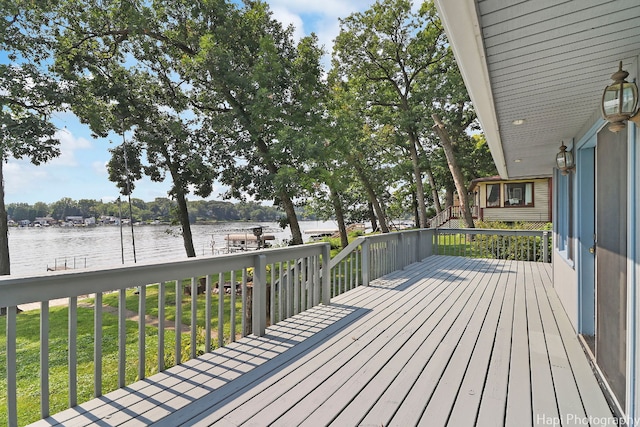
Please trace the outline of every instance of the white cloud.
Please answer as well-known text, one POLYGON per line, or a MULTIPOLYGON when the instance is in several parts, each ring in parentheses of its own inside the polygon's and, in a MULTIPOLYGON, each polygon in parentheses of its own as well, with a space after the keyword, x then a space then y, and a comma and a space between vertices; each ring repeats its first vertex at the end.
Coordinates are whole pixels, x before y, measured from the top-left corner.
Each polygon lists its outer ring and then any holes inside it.
POLYGON ((75 154, 77 150, 82 150, 91 149, 92 145, 90 141, 82 137, 75 137, 71 132, 66 129, 56 131, 55 137, 60 140, 60 156, 50 161, 50 165, 61 166, 77 166, 78 164, 75 154))
POLYGON ((322 61, 326 72, 328 71, 334 42, 340 30, 338 18, 345 18, 354 13, 366 10, 373 4, 375 0, 326 0, 322 1, 314 0, 267 0, 274 14, 274 18, 286 25, 293 24, 296 28, 295 37, 297 41, 304 35, 313 32, 317 35, 320 45, 325 49, 325 56, 322 61))
POLYGON ((23 162, 10 161, 3 166, 3 175, 5 183, 5 191, 7 195, 19 194, 33 190, 47 185, 51 182, 51 177, 47 171, 42 169, 38 169, 29 163, 23 162))
POLYGON ((345 17, 354 12, 364 10, 374 3, 372 0, 351 0, 347 1, 341 0, 325 0, 321 1, 315 0, 267 0, 272 8, 279 7, 290 10, 296 13, 319 14, 334 18, 341 17, 345 17))
POLYGON ((94 171, 97 175, 103 176, 107 176, 108 174, 107 166, 107 162, 99 161, 95 161, 91 163, 91 166, 94 171))
POLYGON ((304 25, 302 18, 298 15, 290 11, 285 8, 275 6, 271 8, 273 13, 273 17, 280 22, 286 27, 293 24, 294 30, 294 40, 299 40, 305 36, 304 25))

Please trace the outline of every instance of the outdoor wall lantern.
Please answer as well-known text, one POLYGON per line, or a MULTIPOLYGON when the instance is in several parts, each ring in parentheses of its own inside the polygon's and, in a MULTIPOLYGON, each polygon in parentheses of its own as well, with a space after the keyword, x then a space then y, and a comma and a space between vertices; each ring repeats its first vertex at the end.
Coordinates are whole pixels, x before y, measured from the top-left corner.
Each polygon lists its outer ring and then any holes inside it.
POLYGON ((605 88, 602 98, 602 112, 605 119, 610 123, 609 128, 612 132, 617 132, 625 128, 625 121, 630 120, 640 120, 640 114, 636 114, 638 102, 638 88, 635 82, 628 82, 625 80, 630 74, 622 69, 622 61, 619 62, 619 70, 610 77, 615 82, 605 88))
POLYGON ((567 175, 570 172, 575 172, 575 167, 574 162, 573 155, 571 151, 566 151, 567 147, 565 145, 563 140, 560 151, 556 156, 556 163, 557 167, 563 175, 567 175))

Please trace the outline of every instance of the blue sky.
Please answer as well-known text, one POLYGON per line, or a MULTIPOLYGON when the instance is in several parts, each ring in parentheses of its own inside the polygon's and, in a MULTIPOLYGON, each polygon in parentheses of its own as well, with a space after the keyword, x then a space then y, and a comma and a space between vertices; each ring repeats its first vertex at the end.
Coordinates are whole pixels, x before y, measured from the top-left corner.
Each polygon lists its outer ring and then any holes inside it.
MULTIPOLYGON (((61 142, 61 156, 43 165, 37 166, 31 165, 28 160, 19 160, 11 159, 4 167, 5 191, 5 203, 22 202, 32 204, 39 202, 51 203, 68 196, 74 200, 87 199, 110 201, 118 198, 118 191, 115 185, 109 181, 105 164, 109 158, 108 149, 122 142, 122 137, 114 134, 110 139, 93 139, 89 128, 83 125, 70 113, 65 112, 54 115, 54 123, 59 129, 57 135, 61 142)), ((275 18, 286 24, 294 24, 297 38, 314 31, 327 52, 331 52, 333 42, 339 31, 338 17, 345 17, 354 12, 365 10, 373 4, 375 0, 268 0, 275 18)), ((157 197, 167 197, 169 182, 154 183, 145 178, 137 183, 132 196, 149 202, 157 197)), ((210 199, 221 199, 220 195, 225 189, 217 184, 210 199)), ((327 57, 324 64, 328 66, 329 58, 327 57)))

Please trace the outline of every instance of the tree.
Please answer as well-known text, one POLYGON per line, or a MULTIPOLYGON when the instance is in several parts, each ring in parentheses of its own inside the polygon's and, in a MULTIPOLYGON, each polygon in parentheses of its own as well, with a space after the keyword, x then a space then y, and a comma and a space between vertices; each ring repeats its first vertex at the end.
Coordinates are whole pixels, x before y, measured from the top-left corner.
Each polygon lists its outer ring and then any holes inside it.
MULTIPOLYGON (((70 0, 61 5, 50 21, 50 34, 57 39, 57 69, 65 76, 76 76, 75 84, 76 94, 93 93, 99 102, 84 102, 74 111, 94 128, 115 129, 104 112, 110 101, 124 92, 115 82, 128 75, 127 64, 143 64, 167 88, 177 81, 189 85, 184 98, 179 91, 172 99, 188 103, 180 106, 169 104, 179 115, 187 109, 201 118, 203 126, 215 131, 215 138, 209 141, 211 152, 217 155, 216 165, 223 165, 221 180, 232 188, 227 196, 242 197, 247 194, 258 200, 273 200, 285 210, 295 243, 302 243, 294 202, 306 153, 305 146, 314 142, 311 123, 320 119, 317 108, 322 87, 320 61, 321 52, 313 35, 294 45, 292 28, 285 28, 273 18, 265 2, 246 1, 243 7, 228 1, 192 2, 187 0, 148 2, 137 0, 120 3, 93 1, 77 4, 70 0)), ((128 99, 127 105, 132 113, 139 112, 139 105, 128 99)), ((152 91, 149 100, 159 95, 152 91)))
MULTIPOLYGON (((29 63, 0 64, 0 275, 10 275, 10 258, 9 254, 7 213, 4 201, 4 188, 3 165, 10 158, 27 158, 36 166, 60 154, 59 141, 55 136, 55 126, 50 122, 51 113, 62 101, 62 91, 56 82, 35 64, 29 63)), ((20 47, 11 45, 11 40, 0 36, 0 50, 15 52, 20 47)), ((6 20, 11 17, 4 14, 1 20, 6 27, 6 20)))
POLYGON ((467 186, 466 188, 464 177, 459 166, 458 165, 451 140, 447 131, 440 118, 435 114, 432 116, 435 123, 434 130, 438 135, 441 141, 454 182, 459 196, 461 212, 462 215, 468 228, 474 228, 473 219, 470 210, 467 194, 467 186))
POLYGON ((425 2, 418 16, 412 14, 410 0, 382 0, 376 2, 371 8, 363 13, 356 13, 341 21, 341 31, 336 40, 333 63, 339 74, 358 85, 361 96, 367 100, 370 116, 375 115, 378 122, 396 127, 402 137, 399 142, 408 150, 412 161, 420 227, 427 227, 426 207, 419 153, 420 136, 424 123, 424 113, 423 104, 428 98, 431 88, 426 84, 431 74, 440 73, 439 63, 445 54, 444 33, 431 2, 425 2))
POLYGON ((193 86, 196 107, 205 113, 218 137, 216 152, 225 156, 218 161, 223 167, 220 180, 231 188, 228 195, 239 198, 247 194, 258 200, 273 199, 285 212, 292 234, 292 244, 302 244, 302 237, 295 209, 294 199, 301 189, 298 183, 308 151, 307 147, 318 142, 313 133, 316 121, 321 119, 319 101, 322 97, 320 58, 322 53, 315 36, 303 38, 296 46, 293 42, 293 28, 285 28, 273 18, 266 4, 259 2, 246 2, 243 9, 226 8, 222 14, 212 10, 202 10, 200 15, 184 13, 182 3, 166 11, 170 22, 177 16, 189 15, 176 33, 186 37, 172 37, 172 43, 179 48, 183 74, 193 86))

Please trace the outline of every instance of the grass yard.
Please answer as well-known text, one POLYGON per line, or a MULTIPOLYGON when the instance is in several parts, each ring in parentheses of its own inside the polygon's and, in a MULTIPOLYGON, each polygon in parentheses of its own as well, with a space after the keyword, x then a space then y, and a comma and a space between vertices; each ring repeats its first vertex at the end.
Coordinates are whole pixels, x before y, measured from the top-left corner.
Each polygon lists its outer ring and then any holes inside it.
MULTIPOLYGON (((39 367, 40 335, 40 309, 20 313, 17 318, 17 355, 18 419, 20 426, 40 420, 40 371, 39 367)), ((68 307, 51 307, 50 315, 49 349, 50 413, 57 413, 68 408, 68 352, 67 348, 68 322, 68 307)), ((78 357, 78 402, 84 402, 93 398, 94 380, 93 376, 94 366, 93 356, 94 342, 94 309, 85 305, 94 303, 92 298, 80 301, 78 309, 78 357)), ((105 309, 103 313, 102 363, 103 381, 102 394, 118 389, 118 319, 113 310, 105 309)), ((127 320, 126 325, 126 384, 138 381, 138 321, 127 320)), ((145 326, 146 340, 146 377, 158 373, 158 328, 154 326, 145 326)), ((199 295, 197 300, 198 354, 204 353, 205 295, 199 295)), ((165 367, 175 366, 175 330, 165 329, 165 367)), ((171 328, 175 319, 175 286, 167 286, 166 297, 166 327, 171 328)), ((0 317, 0 377, 6 378, 6 322, 0 317)), ((158 285, 147 287, 146 304, 147 315, 158 317, 158 285)), ((4 380, 0 384, 0 425, 7 425, 7 385, 4 380)), ((218 296, 214 294, 212 300, 213 319, 211 323, 212 333, 212 346, 217 347, 218 308, 218 296)), ((182 307, 182 323, 190 326, 191 312, 191 297, 183 294, 182 307)), ((225 296, 225 320, 224 329, 225 341, 230 341, 230 296, 225 296)), ((133 289, 127 291, 126 305, 128 311, 138 313, 138 298, 133 289)), ((190 332, 182 333, 182 360, 186 360, 190 352, 190 332)), ((103 305, 115 309, 118 305, 118 293, 103 295, 103 305)), ((236 333, 241 332, 241 296, 236 299, 236 333)))

